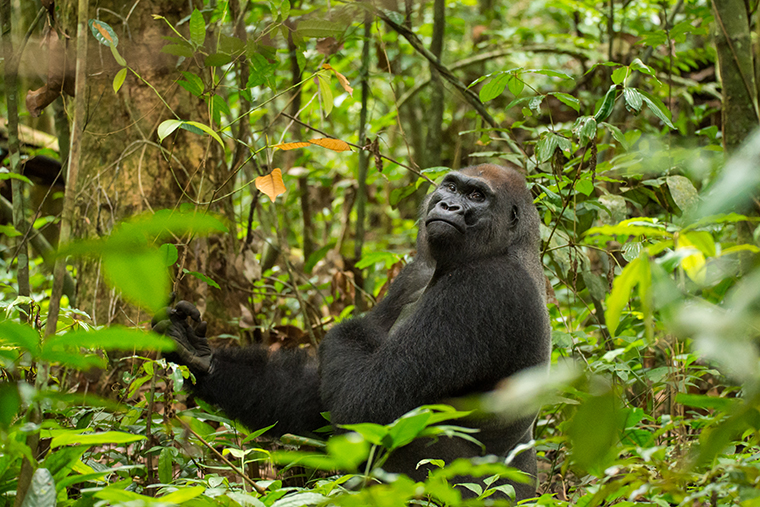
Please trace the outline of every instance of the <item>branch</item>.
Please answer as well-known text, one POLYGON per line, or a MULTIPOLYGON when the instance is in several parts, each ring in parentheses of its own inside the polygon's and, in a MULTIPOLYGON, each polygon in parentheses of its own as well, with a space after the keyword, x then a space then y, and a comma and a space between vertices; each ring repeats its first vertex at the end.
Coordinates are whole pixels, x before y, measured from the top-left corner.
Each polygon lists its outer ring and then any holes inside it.
MULTIPOLYGON (((380 154, 379 155, 380 157, 392 163, 399 165, 435 186, 435 182, 422 173, 418 170, 406 164, 400 162, 390 157, 380 154)), ((298 123, 306 128, 326 137, 335 139, 335 137, 317 128, 312 126, 289 114, 283 111, 280 114, 298 123)), ((345 143, 359 150, 367 150, 367 147, 361 146, 348 142, 345 143)))
MULTIPOLYGON (((427 49, 416 35, 411 30, 392 21, 386 14, 381 11, 376 11, 377 16, 395 31, 406 39, 414 49, 428 60, 431 66, 437 70, 441 76, 458 90, 469 104, 474 108, 487 124, 494 128, 501 128, 501 125, 492 117, 478 97, 472 90, 467 88, 449 69, 436 60, 436 56, 427 49)), ((500 131, 501 137, 515 153, 525 155, 525 152, 519 147, 515 141, 508 137, 505 133, 500 131)))
MULTIPOLYGON (((506 47, 504 48, 479 54, 457 61, 449 66, 449 70, 453 71, 462 69, 475 64, 502 57, 514 54, 516 49, 513 47, 506 47)), ((519 50, 525 52, 562 54, 573 57, 580 60, 586 60, 591 58, 589 55, 579 50, 556 48, 558 47, 547 45, 536 45, 532 46, 521 46, 519 50)), ((432 76, 428 76, 425 80, 417 80, 415 85, 404 93, 397 102, 396 107, 400 108, 417 93, 423 88, 430 84, 432 76)))
POLYGON ((184 429, 192 434, 205 446, 219 459, 228 466, 256 491, 261 495, 265 494, 266 490, 259 485, 250 478, 241 470, 232 463, 214 447, 205 440, 198 434, 184 421, 178 417, 175 419, 180 422, 184 429))

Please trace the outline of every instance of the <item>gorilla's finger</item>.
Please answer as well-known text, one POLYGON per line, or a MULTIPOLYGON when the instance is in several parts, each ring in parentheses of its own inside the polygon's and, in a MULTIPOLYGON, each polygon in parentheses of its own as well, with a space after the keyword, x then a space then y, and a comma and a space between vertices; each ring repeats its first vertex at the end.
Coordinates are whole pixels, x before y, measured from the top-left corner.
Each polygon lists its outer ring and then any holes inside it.
POLYGON ((170 315, 171 308, 164 308, 154 315, 151 321, 151 327, 155 328, 158 323, 165 320, 169 318, 169 313, 170 315))
POLYGON ((207 322, 203 321, 196 327, 195 332, 196 336, 200 338, 205 338, 206 334, 207 326, 207 322))
POLYGON ((152 325, 152 330, 157 333, 161 334, 165 334, 170 325, 171 325, 171 321, 165 318, 158 321, 155 316, 152 325))
POLYGON ((191 317, 193 321, 200 322, 200 312, 195 306, 188 302, 184 300, 177 302, 175 310, 180 318, 191 317))

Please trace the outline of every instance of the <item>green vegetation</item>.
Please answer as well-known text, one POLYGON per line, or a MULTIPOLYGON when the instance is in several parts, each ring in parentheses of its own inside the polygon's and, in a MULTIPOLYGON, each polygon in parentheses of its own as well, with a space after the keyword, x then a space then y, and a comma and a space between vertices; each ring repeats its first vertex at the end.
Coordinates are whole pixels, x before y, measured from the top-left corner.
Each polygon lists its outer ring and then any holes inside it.
POLYGON ((150 319, 172 292, 201 303, 218 342, 261 342, 275 347, 312 345, 334 323, 370 308, 413 251, 417 207, 427 189, 449 169, 483 162, 512 163, 525 171, 539 211, 553 342, 552 372, 525 372, 473 404, 508 417, 542 406, 535 435, 540 464, 538 505, 760 506, 760 376, 758 342, 760 288, 758 206, 760 143, 757 92, 757 2, 539 0, 518 2, 396 3, 279 1, 101 2, 86 11, 86 89, 59 97, 83 53, 70 42, 66 61, 61 41, 76 39, 77 2, 61 0, 50 13, 2 0, 3 47, 2 130, 0 282, 0 506, 188 504, 195 507, 295 507, 303 505, 488 505, 497 489, 449 483, 454 476, 508 477, 514 470, 489 460, 445 463, 422 484, 380 470, 388 453, 420 436, 478 439, 459 419, 466 413, 447 406, 420 407, 387 426, 361 423, 323 441, 294 436, 275 442, 261 436, 267 428, 244 428, 183 391, 191 373, 160 358, 173 343, 147 331, 150 319), (25 34, 41 37, 40 19, 49 19, 53 32, 43 41, 51 63, 45 72, 25 34), (31 160, 42 155, 67 163, 61 180, 31 171, 31 160), (57 146, 30 140, 29 127, 57 135, 57 146), (64 274, 77 282, 76 302, 64 283, 64 274), (57 258, 43 246, 59 239, 57 258))

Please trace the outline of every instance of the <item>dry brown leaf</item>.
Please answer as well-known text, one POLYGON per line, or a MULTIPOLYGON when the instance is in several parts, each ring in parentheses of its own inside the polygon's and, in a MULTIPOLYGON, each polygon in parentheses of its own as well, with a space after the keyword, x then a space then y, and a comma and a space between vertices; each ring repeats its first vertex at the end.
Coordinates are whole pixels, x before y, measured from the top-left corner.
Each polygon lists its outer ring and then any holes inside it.
POLYGON ((353 93, 353 89, 350 85, 349 82, 345 76, 337 71, 328 64, 322 64, 323 69, 332 71, 336 76, 338 78, 339 82, 346 92, 348 92, 351 97, 353 93))
POLYGON ((275 168, 270 174, 256 178, 255 181, 255 185, 258 190, 265 194, 274 202, 276 197, 286 192, 286 188, 283 182, 280 168, 275 168))
POLYGON ((344 141, 338 139, 330 138, 319 138, 310 140, 309 143, 321 146, 330 150, 338 152, 346 151, 350 151, 350 145, 344 141))
POLYGON ((282 150, 291 150, 310 146, 310 143, 306 142, 292 142, 290 143, 286 143, 278 144, 273 146, 274 148, 278 148, 282 150))
POLYGON ((93 21, 93 25, 103 37, 104 38, 110 42, 113 43, 113 39, 107 30, 97 21, 93 21))

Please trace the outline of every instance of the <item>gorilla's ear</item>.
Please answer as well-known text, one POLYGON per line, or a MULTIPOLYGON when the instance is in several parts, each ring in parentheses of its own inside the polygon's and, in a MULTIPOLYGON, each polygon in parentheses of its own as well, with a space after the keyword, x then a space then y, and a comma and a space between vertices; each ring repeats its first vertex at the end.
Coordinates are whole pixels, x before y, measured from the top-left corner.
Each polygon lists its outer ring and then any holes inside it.
POLYGON ((513 205, 511 210, 509 226, 512 227, 516 226, 519 220, 519 209, 517 205, 513 205))

